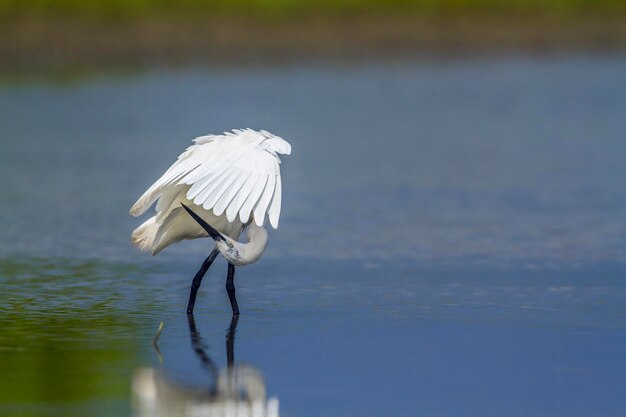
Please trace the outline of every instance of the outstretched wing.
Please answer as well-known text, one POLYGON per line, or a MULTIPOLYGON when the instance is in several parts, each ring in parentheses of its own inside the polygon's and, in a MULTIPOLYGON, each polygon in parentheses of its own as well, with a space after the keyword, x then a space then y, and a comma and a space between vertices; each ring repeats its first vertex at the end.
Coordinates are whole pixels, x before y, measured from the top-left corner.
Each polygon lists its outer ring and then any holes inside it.
MULTIPOLYGON (((218 216, 225 214, 228 221, 232 223, 238 215, 242 222, 247 223, 252 217, 258 226, 263 226, 266 213, 273 228, 278 228, 281 206, 281 183, 279 154, 290 154, 291 146, 285 140, 266 131, 256 131, 249 129, 228 131, 221 135, 208 135, 194 139, 195 144, 189 147, 165 173, 162 177, 153 184, 132 207, 130 213, 135 216, 143 214, 166 190, 179 185, 189 186, 185 196, 195 204, 213 212, 218 216)), ((160 200, 156 210, 159 211, 160 200)))

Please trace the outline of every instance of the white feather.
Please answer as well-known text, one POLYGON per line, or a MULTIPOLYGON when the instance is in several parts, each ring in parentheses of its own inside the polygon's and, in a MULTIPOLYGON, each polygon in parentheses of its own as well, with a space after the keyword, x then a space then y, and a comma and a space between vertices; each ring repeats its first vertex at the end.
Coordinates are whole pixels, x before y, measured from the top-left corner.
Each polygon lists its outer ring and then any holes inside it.
POLYGON ((254 207, 262 193, 268 180, 267 176, 258 175, 252 190, 243 205, 239 212, 240 214, 240 219, 243 223, 247 223, 254 207))
POLYGON ((254 218, 255 222, 258 226, 262 226, 264 223, 264 219, 267 209, 275 190, 276 178, 275 176, 269 176, 268 180, 262 195, 254 209, 254 218))
POLYGON ((134 232, 133 242, 144 249, 158 251, 176 241, 205 236, 205 232, 194 222, 188 222, 187 213, 178 209, 181 202, 189 204, 192 209, 199 210, 217 224, 216 229, 236 239, 243 226, 253 220, 256 225, 262 226, 267 213, 271 226, 277 229, 281 210, 282 191, 279 154, 290 154, 291 146, 285 140, 266 131, 256 131, 249 129, 238 129, 218 135, 208 135, 195 138, 194 143, 183 152, 176 161, 136 202, 131 209, 131 215, 140 216, 157 200, 156 215, 134 232))
POLYGON ((281 208, 282 193, 281 186, 281 179, 280 175, 276 177, 276 185, 274 194, 268 212, 269 220, 272 227, 276 229, 278 226, 281 208))

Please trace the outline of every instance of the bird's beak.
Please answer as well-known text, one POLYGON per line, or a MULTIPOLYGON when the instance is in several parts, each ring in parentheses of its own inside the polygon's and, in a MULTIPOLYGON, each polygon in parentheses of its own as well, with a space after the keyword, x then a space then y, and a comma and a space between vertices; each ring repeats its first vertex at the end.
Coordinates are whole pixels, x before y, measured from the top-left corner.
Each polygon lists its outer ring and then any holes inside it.
POLYGON ((183 207, 188 213, 215 241, 225 240, 223 235, 215 229, 204 220, 188 207, 185 204, 181 203, 183 207))

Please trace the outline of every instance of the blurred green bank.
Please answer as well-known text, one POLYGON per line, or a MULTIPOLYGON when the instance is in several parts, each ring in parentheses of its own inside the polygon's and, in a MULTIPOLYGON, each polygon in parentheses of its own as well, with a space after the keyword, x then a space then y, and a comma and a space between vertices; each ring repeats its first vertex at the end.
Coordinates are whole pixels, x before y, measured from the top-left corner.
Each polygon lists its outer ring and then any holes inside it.
POLYGON ((29 14, 49 14, 77 13, 101 16, 137 16, 175 12, 241 14, 241 13, 286 15, 311 13, 328 14, 337 14, 355 12, 390 11, 410 11, 424 13, 461 13, 494 12, 528 14, 564 14, 594 12, 624 11, 626 7, 626 0, 341 0, 209 0, 45 0, 0 0, 0 15, 29 14))

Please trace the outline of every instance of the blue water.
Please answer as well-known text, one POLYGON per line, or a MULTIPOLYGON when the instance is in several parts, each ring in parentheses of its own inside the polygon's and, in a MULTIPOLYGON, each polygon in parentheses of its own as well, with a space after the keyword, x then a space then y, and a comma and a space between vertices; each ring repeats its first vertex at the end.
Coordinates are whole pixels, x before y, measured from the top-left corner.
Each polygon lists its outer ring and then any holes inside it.
MULTIPOLYGON (((196 136, 237 127, 265 128, 291 141, 293 154, 283 159, 283 214, 261 262, 237 271, 236 282, 242 315, 234 333, 234 361, 262 372, 267 398, 277 400, 282 416, 622 416, 626 414, 626 285, 624 280, 626 253, 626 56, 565 55, 556 57, 522 56, 367 63, 163 71, 124 75, 97 75, 67 83, 48 79, 0 86, 0 329, 0 415, 141 415, 130 387, 139 368, 157 368, 171 383, 207 390, 216 384, 191 343, 185 308, 189 281, 210 249, 208 240, 180 243, 153 258, 128 246, 129 233, 140 222, 127 214, 132 203, 196 136), (150 343, 161 320, 165 326, 156 351, 150 343)), ((195 321, 207 354, 219 369, 227 369, 229 307, 224 288, 225 261, 214 264, 199 294, 195 321)))

